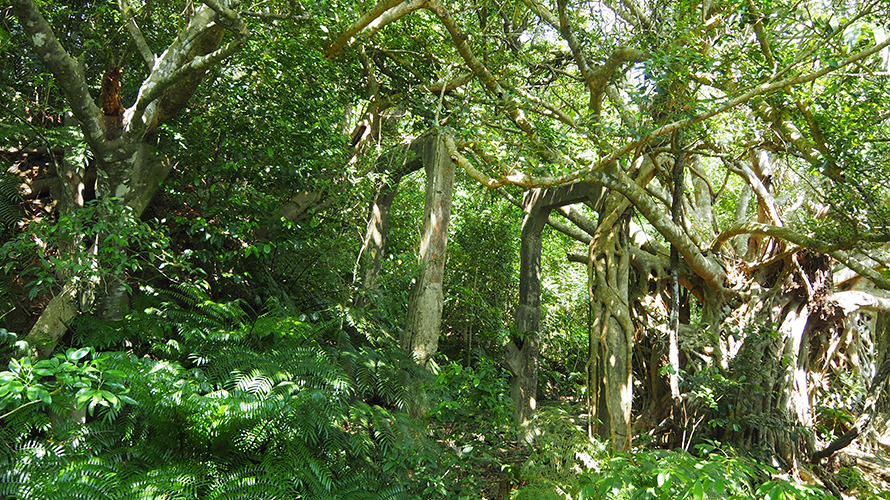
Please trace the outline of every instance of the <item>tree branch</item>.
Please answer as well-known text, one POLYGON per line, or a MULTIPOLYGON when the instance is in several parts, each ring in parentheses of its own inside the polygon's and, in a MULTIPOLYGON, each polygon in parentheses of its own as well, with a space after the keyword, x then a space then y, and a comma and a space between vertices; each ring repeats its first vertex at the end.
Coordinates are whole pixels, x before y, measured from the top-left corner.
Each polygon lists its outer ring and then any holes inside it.
MULTIPOLYGON (((726 272, 715 262, 704 255, 680 226, 674 224, 651 198, 645 190, 619 169, 616 161, 606 167, 591 173, 584 178, 585 182, 601 185, 618 192, 629 200, 634 206, 668 242, 676 246, 686 262, 694 272, 716 289, 721 289, 726 272)), ((451 135, 445 135, 445 144, 453 161, 484 186, 495 189, 507 184, 515 184, 531 186, 541 186, 541 184, 522 184, 530 178, 524 174, 510 174, 499 180, 491 178, 474 167, 457 149, 451 135)))
MULTIPOLYGON (((546 224, 558 231, 575 240, 585 244, 589 244, 591 240, 591 236, 577 227, 573 227, 569 225, 559 221, 551 215, 547 219, 546 224)), ((525 206, 523 202, 519 200, 502 188, 498 188, 497 191, 499 193, 512 204, 521 210, 525 211, 525 206)))
POLYGON ((153 116, 158 101, 168 89, 195 72, 201 72, 232 55, 244 45, 247 34, 246 25, 239 19, 226 17, 229 29, 236 30, 237 38, 224 46, 204 55, 194 55, 197 47, 201 44, 203 36, 213 29, 220 29, 213 19, 217 16, 224 17, 238 14, 211 1, 217 7, 223 10, 224 14, 219 14, 209 6, 200 6, 193 15, 188 26, 156 61, 150 75, 141 86, 136 102, 125 114, 125 122, 129 135, 140 135, 147 130, 152 119, 144 120, 144 116, 147 112, 153 116))
POLYGON ((455 20, 447 9, 437 0, 430 0, 425 6, 438 17, 448 31, 457 50, 469 68, 477 77, 488 91, 502 101, 508 114, 514 123, 530 138, 534 136, 534 131, 531 124, 513 100, 509 98, 505 90, 480 60, 475 56, 467 43, 468 36, 458 27, 455 20))
POLYGON ((872 294, 860 291, 844 291, 842 292, 837 292, 829 296, 828 300, 835 302, 841 307, 846 315, 859 310, 864 310, 878 312, 890 312, 890 299, 876 296, 872 294))
POLYGON ((602 66, 598 67, 594 73, 592 81, 588 82, 592 93, 592 107, 594 115, 599 115, 602 110, 602 101, 610 78, 619 65, 626 62, 642 62, 649 59, 652 56, 648 52, 637 49, 625 47, 620 47, 613 52, 602 66))
POLYGON ((803 235, 788 228, 753 222, 734 226, 722 232, 711 244, 711 251, 716 253, 727 240, 734 236, 744 234, 758 234, 776 237, 816 251, 830 255, 841 263, 869 280, 882 289, 890 290, 890 281, 878 272, 863 264, 838 247, 825 241, 803 235))
POLYGON ((473 74, 465 73, 447 81, 445 80, 431 84, 426 87, 429 92, 437 95, 444 91, 445 92, 451 92, 468 83, 473 78, 473 74))
POLYGON ((74 115, 80 122, 88 142, 92 147, 97 148, 105 141, 104 127, 101 120, 101 111, 91 97, 82 66, 63 49, 33 0, 12 0, 12 6, 27 36, 29 44, 46 67, 54 76, 57 83, 65 95, 74 115))
POLYGON ((639 139, 614 150, 589 166, 559 176, 535 177, 521 173, 511 174, 497 180, 481 175, 486 178, 485 186, 493 188, 509 184, 515 184, 527 187, 538 187, 568 184, 595 174, 598 170, 622 157, 635 151, 643 145, 675 131, 701 122, 735 108, 758 96, 770 93, 783 88, 810 82, 835 71, 840 68, 870 56, 890 45, 890 37, 885 41, 848 57, 839 62, 836 67, 826 67, 806 75, 786 78, 775 82, 766 82, 740 95, 730 99, 710 111, 670 123, 653 130, 639 139))
POLYGON ((639 21, 642 26, 645 30, 651 30, 651 22, 648 17, 633 0, 621 0, 621 3, 632 12, 639 21))
POLYGON ((749 13, 755 20, 753 27, 758 41, 760 45, 765 61, 772 66, 774 73, 777 69, 777 66, 771 50, 769 40, 763 25, 764 16, 763 15, 756 6, 753 0, 748 0, 748 9, 749 13))
POLYGON ((350 25, 328 48, 326 52, 327 59, 332 59, 342 51, 342 50, 353 37, 355 35, 391 9, 398 7, 404 0, 385 0, 378 4, 360 18, 350 25))
MULTIPOLYGON (((558 30, 569 46, 576 63, 591 93, 590 104, 590 109, 594 108, 594 100, 595 76, 583 53, 581 45, 577 38, 566 13, 566 0, 557 0, 558 20, 558 24, 551 24, 554 28, 558 30)), ((545 12, 545 8, 540 6, 539 12, 545 12)), ((552 18, 552 13, 544 17, 545 19, 552 18)))
POLYGON ((243 23, 237 13, 226 5, 225 2, 220 2, 216 0, 201 0, 202 3, 217 13, 224 22, 220 23, 227 27, 232 26, 237 28, 233 29, 237 34, 243 30, 243 25, 241 29, 237 29, 238 25, 243 23))
POLYGON ((523 2, 545 22, 558 31, 569 46, 574 59, 591 94, 590 108, 595 115, 600 115, 602 108, 602 103, 608 82, 614 72, 622 62, 641 62, 651 57, 649 53, 641 50, 624 47, 614 50, 605 63, 595 69, 590 66, 568 18, 565 0, 557 1, 558 17, 537 0, 523 0, 523 2))
POLYGON ((378 31, 385 26, 398 19, 410 13, 425 7, 428 0, 410 0, 402 3, 392 9, 387 11, 370 25, 367 36, 371 37, 378 31))
POLYGON ((729 170, 742 177, 758 197, 761 205, 765 208, 773 224, 777 226, 784 226, 778 212, 775 199, 750 167, 741 162, 732 162, 724 159, 724 163, 729 170))
POLYGON ((136 23, 132 8, 127 0, 119 0, 119 6, 127 27, 131 37, 141 55, 150 69, 155 65, 155 56, 149 47, 140 29, 136 23))

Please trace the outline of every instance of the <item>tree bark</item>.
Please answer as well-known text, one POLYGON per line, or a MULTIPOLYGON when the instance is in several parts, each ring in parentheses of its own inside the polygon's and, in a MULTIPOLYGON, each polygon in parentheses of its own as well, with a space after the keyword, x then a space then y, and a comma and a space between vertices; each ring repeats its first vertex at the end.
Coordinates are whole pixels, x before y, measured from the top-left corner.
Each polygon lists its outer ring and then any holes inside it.
MULTIPOLYGON (((679 271, 679 252, 676 246, 671 243, 670 250, 670 268, 669 291, 670 296, 669 331, 669 363, 671 370, 669 374, 669 384, 671 391, 671 397, 676 408, 680 400, 679 373, 680 368, 678 340, 680 320, 679 315, 680 302, 679 271)), ((685 190, 685 167, 686 153, 681 151, 676 156, 672 170, 673 196, 671 211, 672 222, 678 226, 682 226, 683 212, 683 198, 685 190)))
MULTIPOLYGON (((634 329, 631 317, 628 292, 629 284, 630 254, 628 250, 629 224, 629 213, 624 212, 614 224, 601 225, 590 246, 591 271, 590 276, 590 293, 593 318, 591 348, 588 377, 591 382, 592 402, 590 410, 594 418, 600 422, 600 436, 611 438, 611 446, 617 451, 627 451, 630 447, 632 434, 631 429, 632 377, 631 361, 634 329)), ((606 209, 614 208, 616 195, 606 205, 606 209)))
MULTIPOLYGON (((83 132, 98 171, 97 196, 120 198, 119 203, 130 208, 136 217, 141 215, 171 170, 171 165, 147 142, 160 122, 171 117, 181 110, 197 86, 207 68, 232 54, 241 46, 247 31, 235 12, 230 10, 226 1, 213 4, 221 11, 217 13, 205 4, 197 7, 185 27, 162 55, 156 58, 150 74, 143 82, 135 103, 110 122, 105 113, 120 108, 119 87, 108 87, 115 95, 104 95, 116 106, 99 106, 93 101, 81 63, 70 56, 61 45, 33 0, 13 0, 12 5, 33 50, 55 78, 83 132), (223 26, 236 33, 238 39, 221 48, 223 26)), ((93 304, 78 304, 84 286, 93 286, 73 276, 52 300, 25 339, 43 354, 51 353, 55 344, 67 330, 67 324, 93 304)), ((111 294, 104 303, 108 310, 120 311, 123 277, 112 277, 110 284, 111 294)), ((62 178, 63 187, 74 201, 82 196, 84 186, 68 186, 67 182, 81 182, 81 176, 73 176, 69 179, 62 178)))
POLYGON ((423 366, 427 366, 430 359, 437 351, 440 325, 443 306, 443 291, 442 286, 453 192, 455 166, 444 143, 444 136, 434 131, 418 139, 418 145, 426 175, 426 196, 420 249, 421 269, 409 300, 407 321, 400 340, 403 349, 423 366))
MULTIPOLYGON (((379 276, 385 252, 388 234, 391 209, 402 177, 422 167, 422 160, 406 160, 398 164, 395 168, 391 168, 387 165, 378 166, 378 171, 386 174, 387 178, 382 182, 374 199, 370 202, 368 222, 362 247, 359 254, 355 276, 359 288, 353 300, 353 306, 361 308, 370 304, 368 294, 377 289, 379 276)), ((420 152, 422 142, 415 142, 408 148, 412 151, 420 152)), ((391 155, 385 155, 379 162, 387 162, 391 155)))
MULTIPOLYGON (((593 319, 590 333, 587 372, 590 420, 597 422, 599 436, 610 439, 614 449, 622 451, 629 449, 632 436, 631 422, 632 388, 632 360, 634 325, 631 316, 630 271, 632 256, 630 241, 630 218, 637 195, 654 177, 655 163, 642 158, 634 180, 616 164, 610 166, 609 182, 601 184, 612 189, 603 199, 599 208, 598 225, 589 246, 589 283, 590 313, 593 319)), ((665 223, 680 231, 669 219, 665 223)), ((643 215, 652 213, 647 210, 642 210, 643 215)))
POLYGON ((833 285, 831 278, 831 261, 823 254, 802 253, 786 257, 783 268, 772 270, 780 275, 772 290, 747 305, 749 310, 760 311, 751 319, 761 326, 755 330, 749 329, 740 350, 730 366, 736 380, 746 377, 732 406, 734 422, 741 427, 739 433, 727 430, 728 436, 720 436, 726 439, 742 439, 747 447, 760 447, 773 450, 791 466, 810 459, 815 446, 814 436, 810 430, 814 424, 812 403, 807 377, 809 371, 811 336, 826 325, 838 319, 833 306, 826 300, 833 285), (774 331, 764 325, 778 325, 774 331))
POLYGON ((538 359, 540 347, 541 313, 541 272, 542 232, 552 210, 558 207, 598 198, 602 188, 586 184, 575 184, 561 188, 535 189, 528 192, 524 200, 525 216, 522 223, 519 293, 519 301, 514 322, 514 330, 517 336, 506 347, 507 363, 511 370, 511 396, 515 404, 514 417, 521 424, 527 424, 533 416, 536 405, 536 392, 538 380, 538 359))

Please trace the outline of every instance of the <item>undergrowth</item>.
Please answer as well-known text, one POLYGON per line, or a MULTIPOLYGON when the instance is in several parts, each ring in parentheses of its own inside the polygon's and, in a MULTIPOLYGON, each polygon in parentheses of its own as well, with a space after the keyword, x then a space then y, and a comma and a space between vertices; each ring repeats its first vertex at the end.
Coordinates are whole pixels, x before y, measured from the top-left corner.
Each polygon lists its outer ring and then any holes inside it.
MULTIPOLYGON (((610 452, 606 444, 588 437, 586 420, 569 406, 539 408, 531 428, 532 444, 517 443, 506 370, 485 358, 468 367, 440 357, 432 373, 417 366, 383 333, 348 311, 311 319, 274 309, 256 317, 245 311, 239 301, 215 301, 203 286, 190 284, 159 291, 144 288, 145 298, 135 298, 133 312, 117 323, 84 318, 72 326, 71 344, 45 360, 13 355, 0 379, 0 498, 22 500, 85 499, 175 499, 179 500, 290 499, 598 499, 607 500, 720 499, 817 500, 828 498, 820 489, 777 478, 777 471, 713 441, 698 445, 694 452, 639 449, 627 454, 610 452)), ((0 352, 11 355, 22 348, 15 335, 2 332, 0 352)), ((848 483, 858 485, 856 476, 848 475, 848 483)))
POLYGON ((138 310, 119 324, 80 323, 78 340, 117 349, 100 352, 82 348, 57 355, 57 362, 36 362, 26 357, 14 358, 0 378, 0 443, 0 498, 31 499, 176 499, 417 498, 437 489, 442 475, 437 444, 425 436, 423 428, 403 412, 412 401, 406 390, 408 377, 429 377, 396 349, 373 346, 337 328, 335 322, 307 323, 297 318, 272 314, 249 320, 236 303, 216 303, 197 287, 167 294, 163 307, 138 310))
POLYGON ((777 470, 760 462, 737 455, 732 448, 717 442, 709 442, 696 445, 694 454, 681 450, 661 450, 637 449, 630 453, 613 453, 606 444, 588 437, 585 420, 575 415, 566 407, 550 407, 539 410, 535 423, 536 435, 532 453, 522 469, 522 476, 528 484, 514 492, 510 498, 520 500, 542 499, 577 500, 662 500, 687 499, 692 500, 715 499, 746 500, 826 500, 832 497, 819 488, 788 479, 780 479, 777 470))

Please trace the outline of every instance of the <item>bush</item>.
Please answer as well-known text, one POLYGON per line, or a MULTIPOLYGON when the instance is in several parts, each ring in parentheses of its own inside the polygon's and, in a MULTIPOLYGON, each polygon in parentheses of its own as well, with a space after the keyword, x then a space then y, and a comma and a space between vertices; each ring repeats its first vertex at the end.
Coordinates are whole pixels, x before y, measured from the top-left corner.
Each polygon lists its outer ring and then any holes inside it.
POLYGON ((684 451, 640 451, 630 454, 617 454, 603 463, 600 471, 587 472, 581 476, 579 499, 627 500, 702 499, 801 500, 819 500, 832 498, 819 489, 792 481, 773 479, 777 471, 769 466, 753 461, 730 455, 719 448, 713 444, 698 444, 699 458, 684 451))

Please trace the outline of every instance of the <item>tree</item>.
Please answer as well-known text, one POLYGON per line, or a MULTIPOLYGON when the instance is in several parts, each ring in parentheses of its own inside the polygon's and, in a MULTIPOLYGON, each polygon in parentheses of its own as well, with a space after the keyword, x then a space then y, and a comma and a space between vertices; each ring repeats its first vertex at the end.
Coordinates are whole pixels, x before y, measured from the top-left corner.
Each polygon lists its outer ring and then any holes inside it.
MULTIPOLYGON (((90 82, 82 64, 64 49, 36 3, 29 0, 13 1, 13 7, 29 45, 53 76, 63 93, 92 153, 92 165, 66 165, 58 174, 63 186, 62 208, 66 211, 75 211, 86 203, 85 192, 92 191, 87 168, 96 168, 98 182, 95 189, 100 197, 114 199, 138 218, 143 212, 170 171, 172 165, 154 146, 158 129, 185 108, 207 70, 235 53, 248 39, 248 30, 244 17, 261 15, 237 10, 237 2, 207 2, 189 10, 187 22, 176 28, 172 37, 164 31, 163 20, 153 20, 149 16, 157 13, 147 6, 142 13, 148 21, 162 26, 150 44, 138 26, 135 9, 125 1, 120 3, 120 12, 115 15, 119 27, 125 27, 130 36, 128 43, 139 52, 147 71, 131 105, 125 108, 121 94, 121 79, 126 71, 120 67, 107 68, 102 78, 99 104, 90 93, 90 82), (165 37, 171 42, 160 51, 165 37)), ((46 355, 65 331, 67 325, 77 314, 80 301, 87 305, 96 285, 70 277, 50 303, 28 335, 27 340, 46 355)), ((100 305, 106 315, 120 316, 127 290, 120 276, 111 276, 105 286, 108 291, 100 305)))
MULTIPOLYGON (((639 301, 663 296, 679 308, 679 291, 664 292, 666 260, 662 244, 676 251, 677 282, 694 295, 709 336, 709 364, 732 371, 726 336, 731 323, 779 324, 780 340, 767 349, 793 353, 794 367, 808 355, 797 350, 811 315, 799 313, 832 289, 808 285, 806 297, 778 291, 795 289, 794 281, 812 282, 822 252, 882 287, 888 284, 867 256, 884 237, 881 187, 876 183, 849 182, 845 177, 870 175, 855 158, 883 151, 883 142, 851 140, 858 126, 848 122, 836 129, 821 112, 834 108, 822 91, 855 87, 868 94, 890 44, 877 21, 884 14, 877 4, 840 6, 816 12, 778 3, 764 12, 753 2, 683 3, 667 6, 629 1, 602 4, 593 9, 565 1, 484 2, 471 13, 438 1, 384 2, 354 17, 328 49, 331 56, 351 43, 380 55, 390 73, 400 70, 427 86, 434 75, 472 74, 473 82, 441 93, 438 105, 455 131, 451 156, 471 176, 490 189, 510 184, 533 188, 585 182, 607 187, 609 195, 593 207, 599 219, 591 241, 591 288, 598 325, 592 361, 625 374, 606 378, 604 389, 610 407, 607 426, 617 449, 629 446, 633 338, 644 315, 656 312, 639 301), (749 189, 757 199, 758 215, 749 218, 746 205, 736 204, 738 218, 719 221, 713 211, 728 195, 745 201, 749 189), (427 41, 401 36, 402 25, 439 27, 427 41), (648 237, 643 243, 631 243, 628 220, 641 215, 648 237), (720 188, 720 179, 740 175, 741 193, 720 188), (728 238, 751 234, 744 251, 722 245, 728 238), (808 193, 805 198, 776 197, 787 189, 808 193), (741 310, 758 313, 739 318, 741 310), (763 291, 750 296, 751 285, 763 291)), ((782 448, 791 436, 783 431, 761 434, 752 427, 745 430, 767 446, 782 448)), ((789 394, 793 384, 778 366, 764 394, 789 394)), ((758 409, 783 421, 805 422, 806 403, 789 413, 771 406, 758 409)), ((881 123, 878 98, 856 107, 856 115, 881 123)), ((765 348, 750 337, 743 350, 765 348)), ((763 361, 778 364, 777 356, 763 361)))
POLYGON ((0 34, 4 105, 0 156, 37 191, 33 171, 51 173, 60 188, 48 188, 58 205, 29 203, 18 221, 16 183, 0 184, 0 218, 11 224, 2 237, 8 302, 43 308, 44 291, 61 289, 29 337, 44 354, 23 353, 15 333, 0 331, 0 434, 9 445, 0 454, 0 497, 132 496, 157 482, 156 495, 184 497, 454 497, 479 494, 481 476, 504 498, 514 485, 559 475, 560 495, 819 497, 812 489, 773 479, 774 468, 732 456, 730 449, 769 450, 772 462, 818 474, 818 464, 858 440, 876 439, 887 424, 888 347, 886 138, 888 41, 880 23, 889 14, 882 3, 788 4, 739 0, 704 2, 484 0, 468 5, 450 0, 266 4, 250 7, 212 0, 166 16, 157 2, 89 10, 16 0, 0 34), (63 50, 51 33, 68 34, 63 50))

